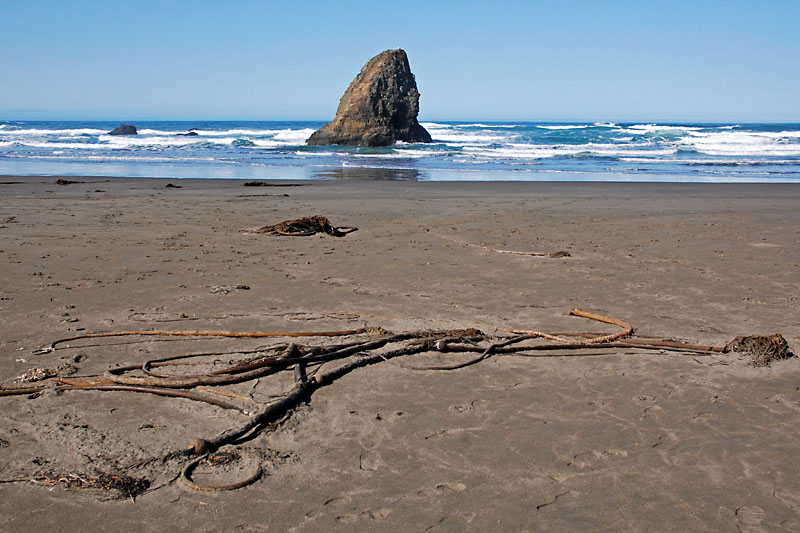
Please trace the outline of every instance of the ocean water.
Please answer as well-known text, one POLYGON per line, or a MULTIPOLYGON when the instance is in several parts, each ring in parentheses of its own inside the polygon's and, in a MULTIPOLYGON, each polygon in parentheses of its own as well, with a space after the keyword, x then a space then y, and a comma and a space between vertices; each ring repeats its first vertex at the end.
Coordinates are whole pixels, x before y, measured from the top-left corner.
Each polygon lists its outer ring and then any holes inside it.
POLYGON ((513 123, 422 122, 435 141, 431 144, 399 144, 384 148, 310 147, 304 141, 325 122, 142 121, 134 123, 140 131, 138 136, 109 136, 117 122, 0 121, 0 175, 40 175, 191 178, 299 179, 380 179, 458 181, 635 181, 652 182, 800 182, 800 124, 513 123), (197 136, 183 136, 192 128, 197 136))

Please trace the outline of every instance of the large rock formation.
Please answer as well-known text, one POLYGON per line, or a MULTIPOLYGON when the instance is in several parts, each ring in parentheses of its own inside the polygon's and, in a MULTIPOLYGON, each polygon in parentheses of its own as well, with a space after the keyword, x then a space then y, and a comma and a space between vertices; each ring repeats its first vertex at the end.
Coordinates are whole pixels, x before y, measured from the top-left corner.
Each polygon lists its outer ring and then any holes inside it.
POLYGON ((418 122, 417 117, 419 110, 419 93, 404 50, 386 50, 368 61, 350 85, 340 100, 335 119, 318 130, 307 141, 309 145, 387 146, 399 141, 410 142, 431 142, 431 136, 418 122))
POLYGON ((110 132, 109 131, 109 135, 137 135, 137 127, 130 125, 122 124, 110 132))

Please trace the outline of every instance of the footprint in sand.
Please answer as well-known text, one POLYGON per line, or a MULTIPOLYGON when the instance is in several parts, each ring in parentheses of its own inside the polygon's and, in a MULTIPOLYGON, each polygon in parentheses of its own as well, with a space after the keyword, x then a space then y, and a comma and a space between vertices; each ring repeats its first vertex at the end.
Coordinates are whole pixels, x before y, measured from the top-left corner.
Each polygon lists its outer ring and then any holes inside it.
POLYGON ((766 515, 766 514, 762 508, 755 506, 743 506, 736 509, 737 525, 738 531, 742 533, 755 533, 767 531, 761 526, 766 515))
POLYGON ((432 488, 424 488, 417 491, 418 495, 426 497, 446 494, 451 493, 459 493, 466 490, 466 485, 462 483, 441 483, 432 488))
POLYGON ((773 492, 774 497, 793 510, 800 513, 800 493, 791 492, 785 489, 778 489, 773 492))
POLYGON ((627 457, 627 451, 614 449, 600 451, 596 450, 592 450, 584 452, 580 452, 574 455, 572 460, 567 463, 567 466, 581 468, 591 467, 599 461, 604 461, 616 457, 627 457))
POLYGON ((350 497, 333 497, 324 502, 322 505, 305 513, 305 518, 313 518, 320 514, 323 510, 329 507, 334 507, 346 504, 350 502, 350 497))
POLYGON ((377 469, 380 463, 379 455, 374 452, 375 451, 367 450, 362 452, 359 456, 359 469, 366 471, 373 471, 377 469))
POLYGON ((787 409, 795 411, 800 411, 800 404, 788 398, 784 394, 777 393, 764 398, 768 402, 765 406, 767 409, 776 414, 783 414, 786 408, 787 409))
POLYGON ((365 518, 373 520, 383 520, 391 513, 391 509, 382 508, 377 510, 368 509, 364 511, 344 514, 336 517, 335 521, 340 524, 350 524, 357 521, 361 518, 365 518))

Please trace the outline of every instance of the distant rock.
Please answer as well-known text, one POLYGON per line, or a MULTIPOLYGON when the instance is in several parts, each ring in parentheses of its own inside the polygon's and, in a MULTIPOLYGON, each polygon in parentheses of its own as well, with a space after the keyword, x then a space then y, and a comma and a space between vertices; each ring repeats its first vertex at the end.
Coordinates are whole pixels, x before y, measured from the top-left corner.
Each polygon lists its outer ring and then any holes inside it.
POLYGON ((413 142, 432 142, 431 135, 418 123, 419 94, 414 76, 411 72, 407 56, 403 49, 385 51, 368 61, 359 74, 351 83, 341 99, 334 120, 316 131, 306 142, 311 145, 384 146, 393 145, 396 141, 413 142))
POLYGON ((137 135, 137 127, 130 125, 123 124, 108 133, 111 135, 137 135))
POLYGON ((198 136, 198 134, 197 132, 193 130, 189 130, 188 132, 184 133, 179 133, 176 135, 181 136, 198 136))

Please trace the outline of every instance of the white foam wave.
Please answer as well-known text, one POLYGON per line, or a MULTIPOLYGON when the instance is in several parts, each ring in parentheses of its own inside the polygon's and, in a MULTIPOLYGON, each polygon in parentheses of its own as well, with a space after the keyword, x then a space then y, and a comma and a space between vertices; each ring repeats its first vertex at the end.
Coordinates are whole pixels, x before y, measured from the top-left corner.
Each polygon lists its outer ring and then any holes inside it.
MULTIPOLYGON (((739 166, 772 165, 795 165, 799 161, 792 159, 737 159, 733 160, 729 159, 699 159, 695 158, 687 159, 682 158, 677 160, 673 159, 667 160, 670 162, 677 162, 682 164, 699 165, 739 166)), ((664 161, 664 160, 642 157, 622 157, 619 161, 639 163, 647 163, 664 161)))
POLYGON ((505 147, 496 148, 482 147, 464 147, 463 151, 478 156, 506 159, 539 159, 553 157, 573 156, 583 154, 613 157, 628 156, 656 156, 671 155, 677 152, 677 148, 643 149, 636 145, 594 144, 589 143, 581 145, 542 145, 512 144, 505 147))
POLYGON ((405 150, 401 152, 371 153, 357 153, 352 155, 359 158, 390 159, 396 158, 403 159, 414 159, 428 157, 435 154, 425 151, 417 151, 405 150))
POLYGON ((104 143, 108 143, 104 146, 112 148, 123 148, 150 146, 158 146, 163 147, 172 146, 176 147, 194 145, 203 143, 226 144, 232 144, 235 138, 231 137, 227 138, 203 139, 198 136, 171 136, 167 137, 161 136, 121 136, 101 135, 98 139, 104 143))
MULTIPOLYGON (((315 131, 309 128, 295 130, 291 129, 244 129, 210 130, 191 129, 198 135, 190 137, 219 137, 242 136, 271 136, 280 140, 293 141, 297 140, 304 141, 315 131)), ((104 136, 109 134, 109 130, 89 128, 53 129, 34 128, 22 129, 16 126, 4 124, 0 126, 0 135, 11 136, 51 136, 72 137, 88 135, 95 136, 104 136)), ((166 130, 147 128, 139 129, 137 137, 150 136, 160 137, 167 136, 172 137, 187 133, 187 130, 166 130)))
POLYGON ((34 148, 73 149, 101 150, 106 149, 126 149, 142 147, 178 147, 208 143, 228 145, 233 144, 234 138, 208 140, 198 139, 198 137, 121 137, 105 135, 99 137, 99 143, 62 142, 55 142, 28 140, 22 140, 10 141, 11 144, 34 148))
POLYGON ((769 132, 765 131, 759 132, 737 131, 706 132, 698 133, 690 132, 690 135, 701 137, 704 136, 712 136, 717 135, 733 137, 738 136, 748 136, 779 140, 800 139, 800 131, 796 130, 790 131, 786 130, 779 132, 769 132))
POLYGON ((696 131, 702 130, 704 128, 692 126, 673 126, 653 124, 642 124, 638 125, 632 125, 625 128, 620 128, 620 131, 636 134, 661 133, 678 133, 696 131))
POLYGON ((314 131, 311 127, 297 130, 289 129, 265 129, 261 130, 251 129, 206 130, 196 129, 191 130, 198 135, 187 136, 178 134, 186 133, 186 131, 171 131, 152 129, 140 129, 138 138, 149 136, 158 138, 166 136, 175 137, 185 137, 195 142, 207 137, 216 138, 212 141, 224 144, 230 144, 229 138, 236 137, 244 137, 259 145, 258 140, 250 137, 269 137, 274 141, 280 141, 280 143, 266 143, 262 146, 292 145, 303 144, 314 131))
POLYGON ((453 127, 451 125, 432 122, 420 122, 420 124, 424 127, 429 130, 431 129, 444 128, 449 128, 453 127))
POLYGON ((35 155, 11 154, 4 157, 9 158, 39 160, 72 160, 77 162, 84 161, 108 161, 131 162, 165 162, 188 161, 209 162, 207 161, 222 162, 236 162, 210 157, 183 157, 131 155, 129 156, 109 155, 87 155, 77 158, 72 155, 64 155, 58 151, 54 151, 51 155, 35 155))
POLYGON ((502 135, 497 135, 502 132, 493 132, 477 133, 473 131, 464 132, 462 128, 469 127, 479 127, 484 126, 479 124, 465 125, 443 124, 426 122, 420 124, 428 130, 434 140, 460 142, 491 142, 495 140, 507 138, 508 134, 502 135))
MULTIPOLYGON (((285 146, 285 143, 280 143, 274 140, 270 139, 247 139, 254 144, 248 148, 258 147, 261 148, 276 148, 280 146, 285 146)), ((246 148, 249 146, 243 146, 246 148)))
POLYGON ((12 126, 10 130, 5 128, 0 129, 0 135, 8 135, 23 136, 27 135, 32 136, 39 136, 58 135, 63 136, 98 135, 108 133, 107 130, 102 130, 90 128, 62 129, 38 129, 34 128, 28 129, 22 129, 12 126))
MULTIPOLYGON (((103 133, 97 136, 97 143, 74 142, 81 137, 73 136, 61 136, 50 139, 42 137, 3 138, 1 146, 10 146, 14 145, 32 148, 63 149, 75 150, 79 149, 94 150, 111 149, 161 148, 212 145, 233 145, 240 137, 223 137, 219 136, 208 138, 202 136, 154 135, 114 136, 103 133)), ((267 148, 302 145, 314 130, 308 129, 302 130, 277 130, 273 138, 258 138, 248 139, 254 147, 267 148)))
POLYGON ((332 156, 336 154, 334 152, 312 151, 303 151, 297 150, 299 151, 295 151, 295 155, 300 156, 332 156))
MULTIPOLYGON (((272 130, 268 129, 264 130, 246 129, 212 130, 204 130, 192 128, 191 130, 201 136, 222 137, 242 135, 245 136, 249 135, 256 136, 273 135, 285 130, 272 130)), ((137 131, 141 135, 167 136, 168 135, 175 136, 182 133, 187 133, 189 130, 162 130, 145 128, 137 131)))
POLYGON ((283 141, 296 144, 300 144, 305 143, 308 138, 313 134, 315 130, 308 128, 304 129, 298 130, 292 130, 288 129, 277 132, 273 138, 278 141, 283 141))
POLYGON ((108 145, 92 143, 64 143, 27 140, 25 141, 15 140, 17 141, 9 141, 8 145, 15 145, 33 148, 62 149, 106 149, 110 147, 108 145))
POLYGON ((458 127, 471 127, 494 128, 502 128, 507 129, 516 128, 520 125, 513 124, 509 125, 505 124, 492 124, 475 123, 471 124, 459 124, 458 127))
POLYGON ((537 128, 545 129, 550 130, 561 130, 582 129, 586 129, 592 126, 586 125, 536 125, 537 128))
POLYGON ((174 136, 180 133, 186 133, 186 130, 162 130, 154 129, 145 128, 141 129, 138 129, 138 135, 167 136, 174 136))
POLYGON ((499 132, 480 132, 462 131, 456 126, 448 126, 436 124, 426 128, 430 134, 434 142, 461 143, 491 143, 509 139, 508 134, 504 135, 498 135, 499 132))
POLYGON ((748 132, 727 130, 714 132, 691 132, 677 141, 678 146, 688 149, 692 149, 708 155, 727 156, 800 156, 800 145, 797 141, 800 137, 800 131, 766 132, 748 132))

